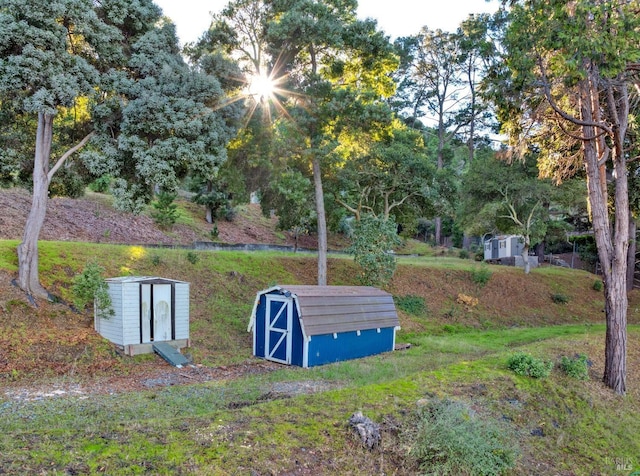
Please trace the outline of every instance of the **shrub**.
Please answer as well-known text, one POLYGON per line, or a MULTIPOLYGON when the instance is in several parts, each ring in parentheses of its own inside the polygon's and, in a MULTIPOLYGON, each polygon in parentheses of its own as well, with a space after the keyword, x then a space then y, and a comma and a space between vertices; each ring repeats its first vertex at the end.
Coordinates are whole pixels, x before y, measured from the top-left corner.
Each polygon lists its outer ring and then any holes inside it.
POLYGON ((529 354, 522 352, 518 352, 509 357, 507 364, 508 368, 516 373, 516 374, 524 376, 529 376, 533 378, 545 378, 549 376, 553 367, 553 363, 536 358, 529 354))
POLYGON ((382 219, 370 214, 365 214, 355 223, 352 243, 347 252, 354 255, 354 260, 362 269, 360 280, 363 285, 370 285, 374 286, 386 284, 394 274, 396 267, 396 262, 393 252, 394 246, 400 245, 400 240, 397 235, 397 227, 393 219, 382 219))
POLYGON ((423 314, 427 311, 427 307, 424 298, 419 296, 411 295, 404 296, 395 296, 394 299, 396 306, 401 310, 409 314, 414 315, 419 315, 423 314))
POLYGON ((494 475, 503 474, 514 467, 519 451, 516 440, 507 426, 492 420, 485 420, 465 404, 448 400, 435 400, 418 411, 416 440, 412 447, 411 453, 418 461, 421 470, 429 474, 452 474, 494 475))
POLYGON ((592 286, 593 290, 594 290, 599 292, 603 290, 603 283, 601 280, 597 279, 595 280, 594 281, 592 286))
POLYGON ((199 257, 197 253, 193 251, 188 251, 187 254, 187 259, 191 264, 195 264, 199 261, 199 257))
POLYGON ((589 362, 587 356, 583 354, 574 356, 576 358, 571 358, 564 356, 561 358, 560 365, 560 369, 569 376, 581 380, 588 380, 589 378, 588 372, 589 362))
POLYGON ((176 197, 176 194, 169 193, 164 191, 159 193, 157 201, 151 203, 156 210, 151 212, 151 215, 157 225, 163 229, 169 229, 176 223, 178 216, 177 205, 173 203, 176 197))
POLYGON ((82 272, 74 277, 72 286, 73 302, 74 306, 80 311, 84 311, 87 305, 95 300, 96 308, 99 317, 108 318, 114 314, 111 304, 111 299, 108 292, 108 286, 103 277, 104 269, 94 261, 92 261, 87 264, 82 272))
POLYGON ((60 196, 74 198, 78 198, 83 196, 85 191, 85 182, 82 176, 72 168, 63 167, 54 175, 49 186, 49 197, 60 196))
POLYGON ((458 255, 460 259, 469 259, 470 254, 468 250, 464 249, 461 249, 458 255))
POLYGON ((103 175, 92 182, 88 186, 91 191, 98 193, 104 193, 108 192, 110 187, 111 181, 111 176, 107 175, 103 175))
POLYGON ((562 293, 553 293, 551 297, 553 302, 557 304, 565 304, 569 302, 569 300, 568 296, 562 293))
POLYGON ((483 263, 483 264, 478 267, 473 268, 471 271, 471 277, 473 282, 477 285, 481 287, 487 284, 493 274, 487 265, 483 263))
POLYGON ((151 262, 154 266, 158 266, 161 262, 161 258, 159 255, 155 254, 151 256, 151 262))

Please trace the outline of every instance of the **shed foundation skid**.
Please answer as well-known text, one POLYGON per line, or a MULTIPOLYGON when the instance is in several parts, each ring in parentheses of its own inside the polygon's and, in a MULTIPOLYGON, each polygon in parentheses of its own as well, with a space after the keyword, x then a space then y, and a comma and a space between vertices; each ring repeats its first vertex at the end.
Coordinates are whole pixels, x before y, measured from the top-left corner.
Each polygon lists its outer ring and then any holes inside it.
MULTIPOLYGON (((133 356, 142 354, 153 353, 153 343, 147 343, 143 344, 129 344, 125 346, 119 345, 117 346, 120 351, 124 354, 129 356, 133 356)), ((179 339, 181 340, 169 341, 163 341, 165 342, 173 347, 178 350, 190 347, 191 344, 189 339, 179 339)))

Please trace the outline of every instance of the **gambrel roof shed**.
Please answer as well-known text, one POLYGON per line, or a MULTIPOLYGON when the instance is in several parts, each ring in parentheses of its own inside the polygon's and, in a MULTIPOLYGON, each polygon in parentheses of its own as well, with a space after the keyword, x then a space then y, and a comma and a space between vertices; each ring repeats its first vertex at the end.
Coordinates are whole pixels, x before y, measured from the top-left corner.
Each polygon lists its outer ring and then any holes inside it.
POLYGON ((253 332, 254 355, 278 362, 297 365, 305 367, 366 356, 392 350, 395 345, 395 332, 400 326, 393 298, 390 294, 374 287, 350 286, 330 286, 288 285, 274 287, 258 292, 248 329, 253 332))

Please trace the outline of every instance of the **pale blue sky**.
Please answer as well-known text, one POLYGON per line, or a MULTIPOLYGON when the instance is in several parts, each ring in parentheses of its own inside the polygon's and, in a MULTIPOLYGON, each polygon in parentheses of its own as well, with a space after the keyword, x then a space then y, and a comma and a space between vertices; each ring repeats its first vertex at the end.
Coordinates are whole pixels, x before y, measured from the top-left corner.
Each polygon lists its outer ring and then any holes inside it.
MULTIPOLYGON (((421 27, 427 26, 431 29, 441 29, 447 31, 454 31, 460 23, 471 13, 493 12, 497 10, 499 2, 495 0, 488 2, 484 0, 359 0, 358 15, 363 18, 368 17, 376 19, 380 28, 393 38, 418 33, 421 27)), ((178 34, 182 43, 194 41, 206 30, 210 23, 210 12, 218 12, 227 4, 229 0, 154 0, 163 10, 165 15, 171 18, 176 25, 178 34)))

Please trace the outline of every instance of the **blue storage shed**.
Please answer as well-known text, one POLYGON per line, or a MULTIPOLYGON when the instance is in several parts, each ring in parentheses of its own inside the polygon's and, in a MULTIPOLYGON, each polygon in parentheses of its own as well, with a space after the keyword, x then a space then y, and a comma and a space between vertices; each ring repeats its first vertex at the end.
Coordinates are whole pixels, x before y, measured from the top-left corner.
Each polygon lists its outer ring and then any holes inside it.
POLYGON ((395 346, 395 335, 400 326, 393 299, 390 294, 374 287, 293 285, 289 286, 277 286, 258 292, 247 331, 253 331, 253 355, 284 364, 308 367, 367 356, 393 350, 395 346))

